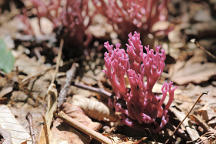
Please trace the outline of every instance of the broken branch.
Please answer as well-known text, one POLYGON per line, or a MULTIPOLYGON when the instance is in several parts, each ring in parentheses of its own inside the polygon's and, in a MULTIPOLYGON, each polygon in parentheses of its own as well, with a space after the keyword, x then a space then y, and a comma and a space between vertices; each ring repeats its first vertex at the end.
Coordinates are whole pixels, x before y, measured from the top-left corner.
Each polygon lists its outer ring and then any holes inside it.
POLYGON ((63 103, 64 102, 70 86, 71 82, 74 78, 76 71, 77 66, 78 68, 78 64, 74 63, 70 69, 70 70, 67 71, 66 76, 66 80, 65 84, 61 90, 59 94, 58 101, 58 108, 60 108, 63 103))
POLYGON ((94 138, 103 143, 108 144, 112 144, 112 140, 110 140, 110 139, 95 131, 89 128, 76 120, 73 119, 63 112, 62 111, 58 113, 58 116, 66 122, 77 129, 90 136, 94 138))
POLYGON ((105 90, 100 88, 96 88, 82 84, 78 83, 74 83, 73 81, 72 85, 78 88, 79 88, 87 90, 98 93, 99 94, 101 94, 109 97, 113 94, 105 90))

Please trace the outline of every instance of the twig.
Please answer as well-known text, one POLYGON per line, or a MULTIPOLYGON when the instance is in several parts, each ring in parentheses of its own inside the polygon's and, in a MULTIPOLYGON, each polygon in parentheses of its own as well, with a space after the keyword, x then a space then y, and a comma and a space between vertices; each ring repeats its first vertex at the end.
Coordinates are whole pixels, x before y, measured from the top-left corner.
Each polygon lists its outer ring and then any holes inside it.
POLYGON ((35 133, 33 129, 33 122, 31 113, 28 112, 26 116, 26 118, 29 124, 29 129, 32 141, 32 144, 36 144, 35 133))
POLYGON ((112 93, 108 92, 105 90, 100 88, 96 88, 82 84, 78 83, 74 83, 73 81, 72 85, 79 88, 91 91, 104 95, 109 97, 112 96, 112 93))
POLYGON ((207 50, 205 50, 207 49, 200 45, 200 44, 196 39, 192 39, 191 42, 193 42, 196 46, 204 51, 210 56, 216 60, 216 56, 215 56, 207 50))
POLYGON ((64 46, 64 40, 62 39, 61 38, 60 45, 58 53, 57 62, 55 72, 52 80, 51 83, 54 83, 55 80, 58 72, 59 72, 59 67, 62 54, 63 44, 64 46))
POLYGON ((66 76, 66 80, 65 84, 61 90, 59 94, 58 101, 58 108, 60 108, 64 101, 68 92, 69 88, 71 84, 71 82, 74 78, 76 71, 76 67, 77 69, 78 65, 79 64, 75 63, 71 66, 70 70, 67 71, 66 76))
POLYGON ((77 129, 90 136, 94 138, 103 143, 108 144, 112 144, 112 140, 110 140, 110 139, 95 131, 91 129, 79 122, 74 119, 73 119, 67 115, 63 112, 62 111, 58 113, 58 116, 64 120, 66 122, 77 129))
MULTIPOLYGON (((54 82, 56 78, 57 74, 59 70, 59 68, 62 52, 64 42, 63 39, 61 39, 60 46, 58 53, 57 62, 55 72, 53 76, 52 80, 47 91, 47 95, 46 95, 48 98, 47 111, 44 118, 44 116, 42 116, 45 124, 43 127, 42 131, 40 132, 43 133, 44 131, 46 138, 46 144, 49 144, 49 135, 51 123, 53 118, 54 112, 56 112, 57 106, 57 99, 58 93, 56 89, 56 86, 54 82)), ((41 137, 38 138, 41 139, 41 137)))
POLYGON ((178 125, 170 137, 165 143, 166 144, 169 142, 170 138, 174 137, 173 136, 179 128, 181 125, 190 114, 194 108, 197 103, 198 103, 200 99, 204 94, 207 95, 208 93, 209 92, 205 92, 201 94, 193 105, 190 110, 184 118, 178 125))

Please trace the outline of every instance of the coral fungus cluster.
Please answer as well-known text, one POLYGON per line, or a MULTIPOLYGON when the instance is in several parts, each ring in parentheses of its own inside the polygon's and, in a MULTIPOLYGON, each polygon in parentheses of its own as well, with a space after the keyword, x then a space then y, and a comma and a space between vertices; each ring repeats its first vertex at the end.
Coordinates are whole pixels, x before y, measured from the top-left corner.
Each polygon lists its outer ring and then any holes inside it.
MULTIPOLYGON (((129 33, 129 32, 133 31, 137 31, 142 34, 145 33, 153 33, 152 28, 155 23, 162 21, 166 21, 168 16, 168 1, 170 0, 106 0, 92 0, 93 3, 97 10, 97 13, 101 14, 107 18, 108 19, 108 23, 112 24, 115 31, 117 32, 121 39, 126 40, 129 33)), ((173 28, 169 27, 166 29, 160 30, 153 32, 156 33, 162 33, 166 34, 173 28)))
POLYGON ((168 122, 168 110, 173 100, 176 87, 173 87, 172 82, 165 82, 162 87, 162 98, 156 95, 152 92, 152 88, 162 73, 165 65, 165 51, 158 46, 155 52, 153 49, 149 50, 149 46, 145 46, 146 53, 143 52, 143 46, 140 40, 140 34, 135 32, 133 35, 130 32, 127 46, 127 50, 122 49, 120 44, 116 44, 115 47, 107 42, 104 44, 106 49, 109 51, 105 53, 105 64, 106 68, 105 72, 112 85, 115 95, 114 99, 110 103, 111 106, 114 107, 115 111, 121 113, 121 119, 123 123, 129 126, 133 126, 137 124, 143 124, 152 125, 159 130, 168 122), (169 99, 166 105, 163 107, 163 103, 167 95, 169 92, 169 99), (125 76, 129 80, 130 88, 126 88, 126 83, 125 76), (159 124, 157 119, 161 119, 160 120, 159 124))
MULTIPOLYGON (((157 23, 163 21, 167 21, 168 13, 168 0, 113 0, 65 0, 30 0, 33 7, 36 8, 37 13, 36 14, 39 20, 39 25, 42 17, 49 19, 53 24, 55 28, 64 27, 69 34, 67 36, 71 41, 80 43, 76 45, 83 45, 83 42, 86 37, 86 29, 90 26, 94 16, 98 14, 102 15, 106 18, 108 23, 112 25, 114 30, 118 35, 121 40, 126 40, 129 32, 134 31, 138 31, 141 35, 149 33, 161 33, 166 35, 173 28, 170 25, 168 28, 152 31, 153 26, 157 23)), ((31 30, 29 26, 30 26, 27 20, 27 16, 23 15, 23 21, 26 25, 28 27, 28 31, 31 30)))
MULTIPOLYGON (((91 38, 89 34, 87 34, 86 29, 88 28, 91 19, 89 14, 87 13, 89 12, 88 7, 88 0, 51 0, 46 1, 42 0, 30 0, 30 1, 32 5, 36 10, 36 16, 38 19, 38 23, 42 34, 43 32, 41 28, 41 19, 44 18, 48 19, 53 25, 54 27, 54 31, 57 31, 57 36, 59 36, 64 39, 65 45, 66 47, 70 49, 65 53, 68 53, 68 55, 82 51, 82 48, 86 45, 87 45, 91 38), (74 51, 71 47, 79 48, 79 51, 74 51), (60 34, 58 31, 61 31, 60 34)), ((27 27, 26 31, 29 35, 30 34, 34 35, 34 33, 29 22, 29 19, 26 14, 25 9, 24 11, 24 15, 20 16, 21 19, 26 26, 27 27)))

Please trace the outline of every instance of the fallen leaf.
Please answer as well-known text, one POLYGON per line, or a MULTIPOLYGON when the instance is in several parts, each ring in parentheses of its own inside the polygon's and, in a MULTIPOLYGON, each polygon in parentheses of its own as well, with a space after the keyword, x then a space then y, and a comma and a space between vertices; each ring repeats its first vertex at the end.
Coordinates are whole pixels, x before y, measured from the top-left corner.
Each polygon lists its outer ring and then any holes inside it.
POLYGON ((3 88, 0 92, 0 98, 1 98, 6 95, 12 92, 13 88, 13 87, 10 86, 10 87, 3 88))
POLYGON ((85 114, 82 109, 78 106, 72 104, 66 103, 64 103, 63 106, 63 111, 69 116, 84 124, 90 128, 94 130, 98 130, 101 126, 100 124, 96 122, 92 122, 92 120, 87 116, 85 114))
POLYGON ((191 82, 194 83, 198 84, 205 81, 208 81, 211 77, 216 75, 216 64, 212 63, 207 63, 203 64, 199 63, 194 63, 190 65, 186 65, 178 71, 175 72, 171 78, 171 80, 180 85, 186 84, 191 82))
POLYGON ((0 127, 0 137, 1 135, 0 142, 2 144, 12 144, 11 136, 9 132, 7 130, 3 129, 0 127))
POLYGON ((24 92, 20 91, 13 91, 12 95, 10 99, 11 101, 16 102, 26 102, 27 98, 28 100, 28 94, 27 96, 24 92))
POLYGON ((12 142, 14 144, 19 144, 27 140, 29 144, 33 143, 31 142, 31 138, 29 134, 18 122, 15 118, 14 115, 13 115, 8 107, 4 105, 0 105, 0 127, 6 130, 11 134, 12 142))
POLYGON ((216 140, 215 141, 216 134, 216 130, 214 129, 210 129, 210 130, 201 136, 195 141, 194 142, 194 143, 205 144, 215 144, 216 140))
POLYGON ((209 107, 208 105, 203 106, 205 107, 200 108, 197 112, 202 118, 203 120, 208 121, 209 121, 208 111, 209 107))
POLYGON ((215 35, 215 31, 216 31, 215 29, 216 23, 215 21, 211 22, 202 22, 193 24, 190 29, 185 31, 186 34, 189 35, 195 36, 200 39, 203 38, 209 37, 213 37, 214 39, 215 35))
MULTIPOLYGON (((51 143, 54 144, 64 143, 65 144, 85 144, 90 142, 90 137, 80 132, 69 125, 65 123, 60 119, 56 119, 53 123, 53 126, 51 130, 51 143)), ((77 106, 68 103, 64 103, 63 106, 63 111, 69 116, 83 124, 94 130, 98 130, 101 128, 101 124, 97 123, 99 122, 94 122, 87 116, 85 114, 81 108, 77 106)))
POLYGON ((65 123, 62 122, 61 119, 57 119, 53 122, 53 126, 51 130, 51 138, 50 143, 53 144, 88 144, 88 143, 90 140, 91 139, 87 136, 79 132, 69 125, 65 123))
POLYGON ((98 101, 98 100, 91 98, 87 98, 80 95, 74 95, 72 100, 72 104, 80 107, 84 110, 87 115, 97 120, 101 121, 101 120, 105 121, 109 120, 111 121, 115 121, 116 119, 116 118, 112 116, 108 107, 109 106, 107 106, 103 103, 98 101))
POLYGON ((23 54, 21 56, 20 54, 17 58, 16 56, 15 67, 18 67, 19 69, 19 71, 21 71, 29 75, 35 75, 39 73, 37 72, 44 71, 48 68, 50 67, 48 65, 44 65, 44 64, 37 61, 35 57, 31 58, 30 58, 27 56, 23 54))

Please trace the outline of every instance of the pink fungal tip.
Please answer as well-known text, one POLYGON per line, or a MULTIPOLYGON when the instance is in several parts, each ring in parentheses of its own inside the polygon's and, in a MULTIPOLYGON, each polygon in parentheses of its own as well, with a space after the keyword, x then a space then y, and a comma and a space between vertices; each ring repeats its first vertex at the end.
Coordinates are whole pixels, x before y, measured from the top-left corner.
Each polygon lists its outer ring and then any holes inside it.
POLYGON ((172 82, 165 82, 162 87, 162 98, 156 95, 151 91, 156 82, 159 78, 162 73, 165 66, 165 61, 164 63, 166 57, 165 52, 160 46, 156 47, 156 50, 150 49, 149 46, 144 46, 146 53, 143 52, 143 46, 140 40, 140 34, 136 32, 135 31, 133 35, 130 32, 126 51, 120 48, 120 44, 116 44, 115 47, 107 42, 104 45, 108 52, 106 52, 104 57, 106 70, 105 72, 112 85, 115 95, 114 100, 113 98, 111 105, 116 109, 114 110, 121 113, 121 119, 123 123, 129 126, 134 126, 138 124, 150 125, 156 127, 156 131, 162 129, 168 121, 168 110, 174 98, 174 92, 177 87, 174 87, 172 82), (167 104, 163 106, 167 93, 169 94, 169 98, 167 104), (126 88, 126 78, 129 80, 130 88, 126 88), (160 122, 157 122, 156 119, 160 119, 160 122))

